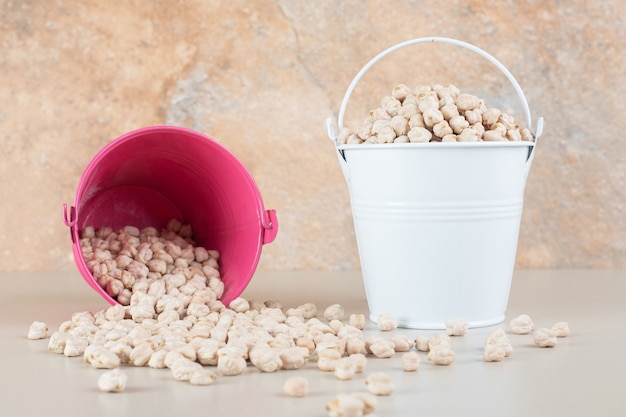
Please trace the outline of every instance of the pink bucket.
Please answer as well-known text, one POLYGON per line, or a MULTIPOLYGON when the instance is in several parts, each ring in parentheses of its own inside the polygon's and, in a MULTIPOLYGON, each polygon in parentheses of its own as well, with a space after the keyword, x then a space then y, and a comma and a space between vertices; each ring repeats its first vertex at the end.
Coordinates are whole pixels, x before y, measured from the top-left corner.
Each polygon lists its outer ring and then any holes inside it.
POLYGON ((192 226, 196 244, 221 252, 220 267, 225 290, 221 300, 226 306, 243 292, 256 270, 263 246, 275 239, 278 228, 275 210, 265 210, 260 193, 252 177, 240 161, 227 149, 212 139, 192 130, 171 126, 153 126, 132 131, 112 141, 99 152, 88 165, 80 180, 74 202, 68 213, 67 204, 63 205, 64 222, 70 229, 75 263, 86 282, 112 305, 117 303, 98 284, 88 268, 80 250, 79 233, 85 227, 109 226, 115 230, 127 225, 162 228, 174 217, 192 226))

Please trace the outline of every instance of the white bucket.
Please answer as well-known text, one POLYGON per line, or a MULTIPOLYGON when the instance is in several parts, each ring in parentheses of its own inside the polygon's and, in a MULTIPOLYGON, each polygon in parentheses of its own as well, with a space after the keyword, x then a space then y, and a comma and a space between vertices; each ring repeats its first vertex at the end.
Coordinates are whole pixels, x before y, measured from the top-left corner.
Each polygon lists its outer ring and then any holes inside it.
MULTIPOLYGON (((515 261, 526 179, 532 162, 536 142, 462 142, 338 145, 333 124, 331 118, 327 122, 329 135, 336 145, 339 160, 349 188, 358 249, 371 320, 376 321, 379 314, 393 314, 401 327, 425 329, 442 329, 447 319, 462 318, 470 322, 470 327, 489 326, 504 320, 515 261)), ((343 126, 343 117, 350 94, 365 71, 385 55, 401 47, 422 42, 443 42, 465 47, 485 57, 500 69, 513 84, 523 104, 527 126, 531 128, 530 114, 526 100, 518 84, 510 73, 494 58, 470 44, 447 38, 419 38, 399 44, 384 51, 369 62, 354 79, 345 95, 338 118, 339 131, 343 126)), ((535 138, 539 138, 543 122, 539 117, 535 138)))

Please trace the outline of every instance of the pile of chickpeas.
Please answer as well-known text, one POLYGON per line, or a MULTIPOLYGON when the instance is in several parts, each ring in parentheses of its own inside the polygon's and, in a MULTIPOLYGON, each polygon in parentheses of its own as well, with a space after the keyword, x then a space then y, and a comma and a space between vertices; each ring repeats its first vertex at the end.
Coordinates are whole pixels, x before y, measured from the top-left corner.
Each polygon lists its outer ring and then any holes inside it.
MULTIPOLYGON (((379 333, 367 337, 364 331, 366 319, 364 314, 351 314, 347 318, 341 304, 330 304, 321 312, 313 302, 286 309, 279 301, 251 301, 239 296, 226 307, 220 300, 224 287, 220 277, 218 252, 194 246, 191 228, 173 219, 164 229, 126 227, 116 231, 106 227, 84 229, 80 243, 84 257, 97 282, 120 303, 94 313, 87 311, 77 312, 49 335, 47 323, 33 322, 28 331, 29 339, 48 339, 48 351, 71 357, 80 357, 93 367, 105 370, 98 380, 99 389, 108 392, 119 392, 125 389, 128 380, 122 366, 132 366, 168 369, 174 379, 196 385, 211 385, 222 377, 240 375, 249 365, 262 372, 300 369, 313 360, 320 371, 332 372, 338 380, 349 380, 366 371, 368 358, 391 358, 400 352, 404 372, 415 372, 419 369, 421 352, 434 365, 449 366, 456 360, 450 337, 465 336, 470 325, 465 319, 446 320, 446 332, 431 337, 400 334, 385 337, 384 333, 398 328, 398 320, 391 314, 381 314, 377 319, 379 333)), ((374 411, 378 396, 391 395, 395 389, 393 379, 385 372, 373 372, 366 376, 364 391, 338 395, 325 405, 329 416, 362 415, 374 411)), ((535 342, 540 347, 556 347, 556 338, 568 336, 569 328, 564 321, 551 327, 536 330, 530 317, 523 315, 511 320, 510 327, 514 334, 533 334, 535 342)), ((496 329, 485 340, 483 361, 496 363, 511 355, 513 348, 503 329, 496 329)), ((286 380, 282 389, 291 396, 305 396, 308 392, 308 380, 299 374, 286 380)))
POLYGON ((488 108, 483 100, 473 95, 463 93, 454 85, 417 86, 414 90, 401 83, 393 89, 390 96, 385 96, 381 102, 381 107, 371 110, 369 115, 355 131, 344 127, 337 137, 338 144, 377 144, 400 143, 440 142, 518 141, 533 141, 534 139, 528 128, 522 128, 515 122, 514 117, 495 108, 488 108))

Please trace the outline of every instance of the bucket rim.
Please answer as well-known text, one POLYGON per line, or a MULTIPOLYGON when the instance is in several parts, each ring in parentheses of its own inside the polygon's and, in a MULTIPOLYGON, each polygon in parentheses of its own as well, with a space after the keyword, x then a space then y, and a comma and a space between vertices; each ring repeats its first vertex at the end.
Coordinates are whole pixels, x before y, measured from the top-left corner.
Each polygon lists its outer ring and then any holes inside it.
POLYGON ((376 144, 372 143, 352 144, 347 144, 337 145, 337 150, 355 150, 392 149, 399 149, 442 148, 448 147, 461 148, 490 148, 513 147, 534 147, 536 142, 524 141, 483 141, 481 142, 424 142, 402 143, 392 143, 376 144))

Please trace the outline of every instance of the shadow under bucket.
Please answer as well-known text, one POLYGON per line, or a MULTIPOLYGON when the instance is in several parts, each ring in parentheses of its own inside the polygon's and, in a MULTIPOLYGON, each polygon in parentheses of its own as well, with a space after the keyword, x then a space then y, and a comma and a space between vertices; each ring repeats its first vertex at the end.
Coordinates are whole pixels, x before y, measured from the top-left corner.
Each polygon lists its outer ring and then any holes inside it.
MULTIPOLYGON (((425 329, 444 329, 446 320, 460 318, 469 321, 471 327, 489 326, 504 321, 515 262, 526 180, 533 159, 535 142, 432 142, 424 143, 339 145, 332 121, 328 119, 327 124, 330 138, 335 142, 338 158, 348 184, 358 249, 371 320, 376 321, 379 314, 393 314, 401 327, 425 329)), ((523 103, 530 129, 530 115, 526 101, 517 83, 504 67, 492 57, 468 44, 444 38, 422 38, 396 45, 375 57, 357 76, 348 89, 339 114, 339 129, 343 128, 343 116, 350 93, 364 72, 380 58, 400 47, 422 42, 447 42, 474 50, 498 66, 515 86, 523 103)), ((542 126, 540 118, 535 139, 539 136, 542 126)))
POLYGON ((272 242, 277 234, 278 226, 275 210, 265 210, 260 193, 252 177, 240 161, 226 148, 212 139, 195 131, 173 126, 153 126, 132 131, 112 141, 95 156, 84 171, 79 183, 73 206, 69 210, 63 205, 64 222, 70 229, 75 263, 86 282, 112 305, 117 303, 99 285, 89 270, 81 252, 79 240, 81 231, 88 226, 95 227, 108 226, 116 230, 128 225, 143 228, 149 226, 163 229, 169 220, 175 218, 191 225, 196 244, 220 252, 220 270, 225 289, 221 301, 226 305, 241 294, 251 280, 259 260, 263 245, 272 242))

